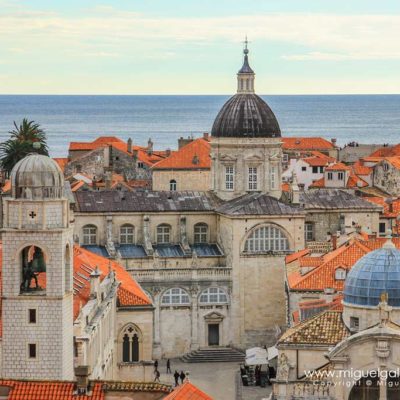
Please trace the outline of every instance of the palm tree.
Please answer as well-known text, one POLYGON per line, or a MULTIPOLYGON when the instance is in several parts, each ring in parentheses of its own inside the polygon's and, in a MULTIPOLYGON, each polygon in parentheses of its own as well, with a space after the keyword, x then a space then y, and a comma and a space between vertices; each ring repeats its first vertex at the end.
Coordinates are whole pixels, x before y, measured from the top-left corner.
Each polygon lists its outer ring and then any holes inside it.
POLYGON ((0 163, 2 168, 8 176, 15 164, 22 159, 28 154, 34 152, 45 155, 49 155, 47 145, 45 132, 41 129, 39 124, 37 124, 33 121, 28 121, 25 117, 19 127, 14 120, 14 125, 15 129, 9 132, 11 134, 11 138, 0 144, 0 163))

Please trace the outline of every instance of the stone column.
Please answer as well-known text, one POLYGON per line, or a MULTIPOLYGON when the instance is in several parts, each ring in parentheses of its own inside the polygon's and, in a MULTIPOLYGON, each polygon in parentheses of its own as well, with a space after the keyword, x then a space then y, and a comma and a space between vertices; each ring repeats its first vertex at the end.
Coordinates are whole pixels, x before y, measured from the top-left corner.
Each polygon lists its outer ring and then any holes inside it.
POLYGON ((155 306, 154 315, 154 319, 153 342, 153 359, 160 359, 162 355, 161 341, 160 334, 161 329, 160 324, 161 301, 160 295, 161 291, 159 287, 153 289, 154 306, 155 306))
POLYGON ((197 287, 192 287, 190 292, 192 297, 192 301, 191 302, 192 306, 191 311, 191 345, 190 347, 191 351, 197 350, 199 348, 198 327, 198 298, 199 288, 197 287))

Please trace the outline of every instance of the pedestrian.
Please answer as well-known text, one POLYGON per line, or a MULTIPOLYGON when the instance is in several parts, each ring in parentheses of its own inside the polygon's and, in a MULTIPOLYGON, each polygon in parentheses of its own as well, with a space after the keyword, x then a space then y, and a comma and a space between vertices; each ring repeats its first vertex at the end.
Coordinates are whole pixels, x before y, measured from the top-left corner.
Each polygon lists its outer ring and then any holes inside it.
POLYGON ((179 384, 179 378, 180 376, 177 370, 175 370, 175 372, 173 376, 174 376, 175 382, 175 383, 176 388, 179 384))
POLYGON ((155 360, 154 365, 154 371, 157 371, 158 369, 158 360, 155 360))
POLYGON ((172 373, 171 368, 171 366, 170 359, 167 359, 167 365, 166 363, 167 373, 172 373))
POLYGON ((183 384, 185 379, 186 375, 182 370, 180 374, 181 383, 183 384))
POLYGON ((155 377, 154 382, 160 382, 160 372, 157 370, 155 370, 155 377))

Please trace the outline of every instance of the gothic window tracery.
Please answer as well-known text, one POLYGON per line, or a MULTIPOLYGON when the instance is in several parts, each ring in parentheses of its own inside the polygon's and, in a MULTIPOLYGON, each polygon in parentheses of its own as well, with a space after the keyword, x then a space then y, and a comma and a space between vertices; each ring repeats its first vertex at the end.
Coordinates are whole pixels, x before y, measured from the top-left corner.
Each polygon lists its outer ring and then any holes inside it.
POLYGON ((141 333, 139 329, 133 324, 129 324, 124 328, 121 333, 122 341, 122 362, 138 362, 140 359, 140 351, 141 333))

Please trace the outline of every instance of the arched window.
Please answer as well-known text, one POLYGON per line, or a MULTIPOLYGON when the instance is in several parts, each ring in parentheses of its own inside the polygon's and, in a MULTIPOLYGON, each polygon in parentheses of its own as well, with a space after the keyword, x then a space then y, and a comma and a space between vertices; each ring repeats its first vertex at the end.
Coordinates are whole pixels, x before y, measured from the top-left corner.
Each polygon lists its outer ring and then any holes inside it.
POLYGON ((194 243, 207 243, 208 241, 208 225, 204 223, 196 223, 194 227, 194 243))
POLYGON ((83 228, 83 245, 96 245, 97 243, 97 227, 94 225, 85 225, 83 228))
POLYGON ((140 359, 141 332, 137 326, 133 324, 129 324, 123 328, 121 332, 122 362, 138 362, 140 359))
POLYGON ((245 252, 254 253, 259 253, 273 251, 289 251, 289 242, 286 236, 282 230, 274 226, 270 225, 267 225, 254 229, 248 237, 245 244, 245 252))
POLYGON ((125 224, 120 227, 120 244, 133 244, 134 242, 134 226, 133 226, 129 224, 125 224))
POLYGON ((162 297, 161 304, 164 305, 190 305, 190 301, 188 293, 184 290, 180 288, 171 288, 166 291, 162 297))
POLYGON ((162 224, 157 227, 157 243, 160 244, 169 244, 170 242, 170 237, 171 229, 170 225, 166 224, 162 224))
POLYGON ((23 293, 29 292, 33 294, 44 294, 46 287, 46 260, 45 255, 42 249, 33 245, 24 248, 21 252, 21 277, 20 292, 23 293))
POLYGON ((226 293, 223 289, 216 287, 206 288, 201 294, 200 297, 200 303, 209 304, 225 304, 228 302, 228 298, 226 293))
POLYGON ((177 189, 177 184, 176 180, 170 180, 169 184, 170 186, 170 191, 176 191, 177 189))

